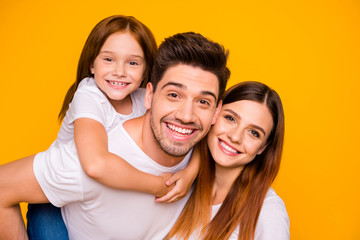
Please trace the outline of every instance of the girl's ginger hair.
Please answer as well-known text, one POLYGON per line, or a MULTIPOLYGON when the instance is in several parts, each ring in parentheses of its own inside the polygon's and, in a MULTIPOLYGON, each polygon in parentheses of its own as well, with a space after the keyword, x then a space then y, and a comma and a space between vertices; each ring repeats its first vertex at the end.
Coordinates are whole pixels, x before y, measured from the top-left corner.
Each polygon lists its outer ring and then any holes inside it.
POLYGON ((166 239, 173 237, 180 239, 188 239, 194 232, 200 234, 200 239, 209 240, 221 240, 228 239, 236 228, 240 225, 239 235, 238 239, 245 240, 249 240, 254 239, 255 230, 260 211, 267 192, 274 180, 279 170, 283 146, 284 132, 284 116, 282 104, 280 98, 277 93, 266 85, 255 81, 239 83, 226 91, 223 102, 224 105, 234 102, 244 100, 249 100, 264 104, 268 107, 273 119, 273 128, 267 140, 267 147, 261 154, 256 156, 254 160, 244 166, 242 171, 234 182, 220 209, 211 221, 212 196, 215 177, 215 166, 214 161, 207 147, 206 140, 203 140, 199 143, 201 151, 201 164, 195 188, 188 202, 176 223, 168 235, 166 239))
POLYGON ((141 85, 144 87, 150 79, 151 74, 157 47, 155 39, 151 31, 142 23, 132 16, 114 15, 101 20, 93 29, 89 35, 85 44, 82 50, 78 64, 76 79, 74 83, 71 86, 66 94, 62 107, 58 116, 59 121, 63 120, 79 84, 85 77, 93 77, 93 75, 90 71, 90 69, 93 64, 95 59, 99 53, 101 48, 109 36, 114 33, 128 31, 137 40, 143 51, 146 65, 143 76, 143 81, 141 85))

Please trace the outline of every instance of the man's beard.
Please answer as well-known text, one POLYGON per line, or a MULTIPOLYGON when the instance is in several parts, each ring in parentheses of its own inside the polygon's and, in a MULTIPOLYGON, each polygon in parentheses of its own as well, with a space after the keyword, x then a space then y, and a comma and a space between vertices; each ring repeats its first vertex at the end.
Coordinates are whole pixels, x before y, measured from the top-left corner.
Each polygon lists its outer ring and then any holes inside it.
POLYGON ((171 156, 178 157, 183 157, 194 147, 197 142, 196 139, 192 139, 188 141, 184 144, 180 142, 172 141, 171 142, 164 137, 161 136, 161 123, 163 122, 163 118, 160 120, 159 129, 157 129, 152 117, 152 115, 150 112, 150 123, 152 132, 158 146, 167 154, 171 156))

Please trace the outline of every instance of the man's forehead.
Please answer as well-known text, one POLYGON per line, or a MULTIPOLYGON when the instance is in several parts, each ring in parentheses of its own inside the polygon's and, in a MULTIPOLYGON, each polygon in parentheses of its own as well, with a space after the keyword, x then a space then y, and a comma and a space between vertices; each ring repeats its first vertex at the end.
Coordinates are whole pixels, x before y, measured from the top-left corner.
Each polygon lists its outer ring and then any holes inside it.
POLYGON ((203 70, 202 68, 195 66, 183 64, 178 64, 168 68, 164 73, 162 78, 158 83, 158 88, 163 89, 169 87, 179 88, 184 90, 195 89, 199 90, 202 94, 209 95, 213 95, 216 100, 218 99, 219 91, 219 81, 216 75, 209 71, 203 70))

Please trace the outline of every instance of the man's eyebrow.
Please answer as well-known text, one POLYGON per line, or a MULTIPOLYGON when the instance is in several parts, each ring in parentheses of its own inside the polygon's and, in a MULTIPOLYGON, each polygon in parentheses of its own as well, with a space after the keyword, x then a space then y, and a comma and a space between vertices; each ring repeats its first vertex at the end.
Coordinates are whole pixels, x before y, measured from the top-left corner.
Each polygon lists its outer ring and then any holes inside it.
MULTIPOLYGON (((234 118, 241 119, 241 116, 239 115, 234 111, 230 109, 224 109, 224 111, 226 111, 230 113, 236 117, 234 118)), ((259 126, 254 124, 250 124, 250 126, 260 131, 265 135, 266 135, 266 133, 264 129, 259 126)))
POLYGON ((216 102, 217 100, 216 94, 210 91, 202 91, 201 93, 204 95, 212 96, 215 100, 216 102))
MULTIPOLYGON (((180 83, 175 82, 171 82, 171 81, 167 83, 160 89, 163 89, 168 86, 170 85, 173 86, 180 88, 184 90, 188 89, 187 88, 187 86, 180 83)), ((215 100, 216 102, 217 100, 216 94, 210 91, 203 90, 205 91, 201 91, 202 96, 203 95, 207 95, 212 96, 215 100)))
POLYGON ((163 86, 162 87, 161 89, 163 89, 168 86, 171 85, 169 86, 174 86, 185 90, 186 89, 188 88, 184 85, 180 83, 172 82, 171 81, 167 83, 163 86))

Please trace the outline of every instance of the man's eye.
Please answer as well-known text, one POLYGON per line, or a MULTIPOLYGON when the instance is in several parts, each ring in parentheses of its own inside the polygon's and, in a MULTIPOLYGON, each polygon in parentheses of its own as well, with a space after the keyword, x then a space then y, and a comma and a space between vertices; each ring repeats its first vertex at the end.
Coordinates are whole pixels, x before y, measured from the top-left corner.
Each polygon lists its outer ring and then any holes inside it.
POLYGON ((178 94, 174 93, 170 93, 169 96, 173 98, 177 98, 178 96, 178 94))
POLYGON ((257 131, 253 130, 250 130, 250 133, 257 138, 261 137, 260 136, 260 135, 257 131))
POLYGON ((210 103, 206 100, 200 100, 200 104, 210 105, 210 103))
POLYGON ((233 117, 229 115, 225 115, 224 118, 232 122, 236 121, 235 120, 233 117))

